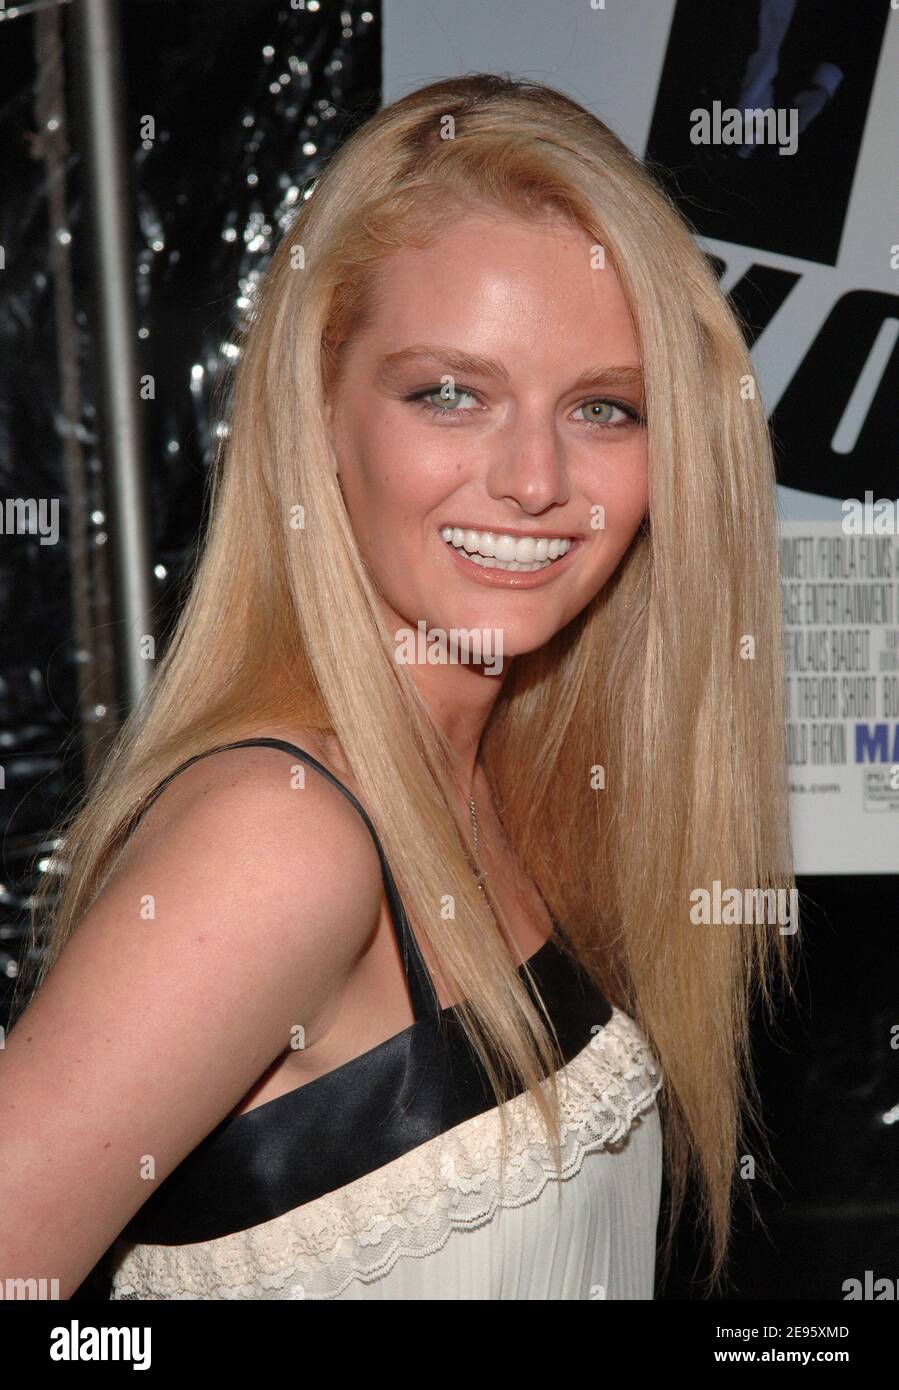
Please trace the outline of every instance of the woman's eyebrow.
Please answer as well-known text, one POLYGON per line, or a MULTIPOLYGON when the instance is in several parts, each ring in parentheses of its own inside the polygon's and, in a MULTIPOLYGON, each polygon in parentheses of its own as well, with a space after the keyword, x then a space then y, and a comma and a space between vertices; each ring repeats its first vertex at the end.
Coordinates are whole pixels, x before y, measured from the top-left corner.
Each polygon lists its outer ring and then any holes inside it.
MULTIPOLYGON (((497 360, 434 345, 420 344, 381 357, 377 372, 377 380, 381 383, 389 382, 396 371, 411 361, 422 359, 433 361, 456 375, 477 375, 491 377, 509 383, 509 374, 503 364, 497 360)), ((574 391, 601 388, 621 388, 630 389, 641 395, 643 390, 643 374, 639 365, 606 365, 589 369, 580 375, 570 388, 574 391)))
POLYGON ((610 365, 597 367, 582 374, 572 385, 572 391, 618 389, 630 391, 642 401, 644 385, 641 366, 626 366, 610 365))
POLYGON ((387 354, 381 359, 377 374, 378 380, 385 380, 409 361, 417 359, 431 360, 449 369, 455 374, 472 374, 494 377, 508 383, 508 373, 501 363, 495 360, 436 345, 418 344, 399 351, 387 354))

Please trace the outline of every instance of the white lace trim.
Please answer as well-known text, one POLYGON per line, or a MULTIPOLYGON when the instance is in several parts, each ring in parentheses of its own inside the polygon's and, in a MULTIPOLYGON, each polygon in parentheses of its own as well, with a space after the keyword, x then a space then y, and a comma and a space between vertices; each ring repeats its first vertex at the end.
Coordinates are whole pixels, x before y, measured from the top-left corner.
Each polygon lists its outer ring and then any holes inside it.
MULTIPOLYGON (((504 1182, 500 1183, 500 1125, 496 1108, 474 1117, 343 1188, 250 1229, 205 1242, 175 1246, 117 1243, 118 1266, 113 1275, 112 1299, 242 1299, 264 1297, 327 1299, 338 1296, 355 1278, 369 1283, 387 1274, 401 1257, 422 1257, 441 1249, 455 1229, 470 1229, 489 1221, 500 1207, 515 1207, 534 1200, 558 1174, 533 1097, 526 1091, 505 1104, 509 1135, 504 1182)), ((653 1106, 662 1081, 659 1065, 634 1021, 615 1008, 610 1019, 572 1061, 558 1071, 562 1180, 575 1176, 588 1152, 619 1147, 639 1116, 653 1106)))

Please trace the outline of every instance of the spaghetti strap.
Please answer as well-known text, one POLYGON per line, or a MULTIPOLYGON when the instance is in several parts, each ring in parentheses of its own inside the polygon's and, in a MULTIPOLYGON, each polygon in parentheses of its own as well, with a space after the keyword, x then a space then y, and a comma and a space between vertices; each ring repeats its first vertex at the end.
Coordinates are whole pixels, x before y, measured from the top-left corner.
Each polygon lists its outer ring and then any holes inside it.
POLYGON ((352 792, 321 763, 306 751, 287 741, 270 737, 262 737, 239 740, 216 746, 189 758, 175 768, 145 798, 129 824, 129 835, 153 802, 175 776, 192 764, 214 753, 240 747, 267 746, 282 750, 314 768, 344 794, 362 818, 374 842, 380 860, 386 897, 408 988, 415 1021, 440 1018, 439 1000, 411 928, 391 871, 375 829, 366 811, 352 792))

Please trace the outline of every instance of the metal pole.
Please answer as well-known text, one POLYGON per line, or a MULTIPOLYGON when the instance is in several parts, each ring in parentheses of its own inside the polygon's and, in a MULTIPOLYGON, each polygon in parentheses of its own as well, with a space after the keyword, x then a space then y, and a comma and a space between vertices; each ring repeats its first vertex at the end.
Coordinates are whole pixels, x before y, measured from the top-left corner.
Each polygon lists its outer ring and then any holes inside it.
POLYGON ((67 503, 73 655, 78 686, 78 708, 82 716, 82 746, 87 780, 91 784, 103 760, 105 746, 116 729, 117 703, 116 660, 111 635, 109 556, 106 545, 98 544, 89 520, 91 494, 106 514, 108 510, 97 480, 89 480, 80 429, 82 399, 78 339, 75 313, 70 228, 70 147, 65 98, 67 69, 62 40, 64 16, 61 6, 53 5, 36 11, 34 27, 36 72, 35 89, 35 136, 31 151, 44 162, 47 209, 48 261, 51 276, 61 425, 59 435, 67 503))
POLYGON ((86 192, 94 238, 94 255, 99 315, 99 385, 103 424, 103 453, 113 580, 114 635, 126 714, 137 703, 152 674, 153 664, 139 653, 140 637, 152 634, 152 612, 150 503, 141 429, 134 284, 122 94, 123 86, 119 16, 115 0, 76 0, 71 14, 75 25, 77 69, 84 112, 86 192))

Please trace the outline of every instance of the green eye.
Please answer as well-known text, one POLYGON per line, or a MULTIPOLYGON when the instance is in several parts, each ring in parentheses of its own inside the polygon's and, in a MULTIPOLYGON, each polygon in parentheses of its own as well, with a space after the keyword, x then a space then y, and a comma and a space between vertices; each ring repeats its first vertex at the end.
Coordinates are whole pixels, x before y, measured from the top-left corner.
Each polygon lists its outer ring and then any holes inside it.
POLYGON ((584 403, 580 409, 590 412, 597 410, 606 411, 610 413, 602 418, 594 416, 588 418, 588 423, 606 424, 611 423, 611 418, 612 414, 617 407, 611 401, 599 400, 584 403))
POLYGON ((422 400, 440 413, 454 413, 453 407, 457 404, 461 397, 471 395, 471 393, 461 389, 451 392, 445 386, 428 391, 418 398, 422 400), (436 399, 437 404, 432 406, 432 397, 436 399))
MULTIPOLYGON (((459 408, 459 401, 466 396, 476 403, 479 395, 471 389, 459 387, 451 391, 448 383, 412 392, 402 398, 408 402, 417 406, 433 418, 478 413, 476 406, 459 408)), ((592 417, 582 420, 590 429, 608 431, 634 424, 641 425, 645 422, 640 412, 632 404, 601 398, 593 398, 576 407, 575 411, 591 412, 592 417), (615 418, 616 411, 619 418, 615 418)))

